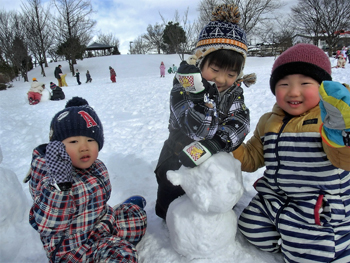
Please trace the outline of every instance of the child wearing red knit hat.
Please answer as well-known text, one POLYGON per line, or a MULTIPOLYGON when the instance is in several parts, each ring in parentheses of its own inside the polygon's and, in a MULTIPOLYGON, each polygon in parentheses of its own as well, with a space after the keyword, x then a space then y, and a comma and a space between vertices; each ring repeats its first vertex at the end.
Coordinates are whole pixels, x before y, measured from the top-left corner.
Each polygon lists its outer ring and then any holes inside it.
POLYGON ((280 55, 274 63, 270 80, 271 91, 276 97, 276 103, 271 112, 265 114, 261 117, 252 137, 233 152, 235 158, 241 161, 243 171, 253 172, 266 165, 264 175, 255 182, 254 186, 258 193, 243 211, 239 219, 239 229, 248 241, 262 250, 272 252, 282 252, 285 262, 350 262, 350 143, 350 87, 331 80, 331 66, 328 56, 319 48, 310 44, 297 44, 280 55))

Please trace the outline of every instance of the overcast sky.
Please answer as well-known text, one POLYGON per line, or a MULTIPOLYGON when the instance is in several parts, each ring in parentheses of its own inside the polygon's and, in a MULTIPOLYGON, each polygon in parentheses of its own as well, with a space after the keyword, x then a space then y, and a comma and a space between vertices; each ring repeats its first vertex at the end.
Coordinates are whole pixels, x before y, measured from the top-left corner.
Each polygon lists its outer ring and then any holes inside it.
MULTIPOLYGON (((127 54, 130 46, 130 41, 133 41, 146 32, 147 27, 149 24, 154 25, 157 23, 162 24, 160 13, 167 22, 173 20, 176 10, 178 11, 180 18, 182 18, 185 11, 189 8, 188 20, 192 23, 198 16, 198 7, 201 0, 115 0, 91 0, 92 5, 95 12, 92 17, 97 23, 92 35, 97 36, 99 32, 106 34, 112 33, 120 42, 119 51, 123 54, 127 54)), ((3 8, 7 11, 12 10, 21 10, 21 0, 0 0, 0 8, 3 8)), ((291 1, 282 0, 286 3, 283 7, 287 10, 290 10, 291 1)), ((49 3, 49 0, 41 0, 42 3, 49 3)))
MULTIPOLYGON (((197 10, 200 0, 174 0, 170 1, 162 0, 91 0, 92 5, 95 12, 92 17, 97 23, 93 33, 96 36, 99 32, 107 34, 112 33, 119 39, 120 43, 119 49, 122 54, 128 54, 130 42, 134 40, 139 36, 145 33, 148 25, 154 25, 157 23, 161 24, 162 20, 160 14, 168 21, 172 20, 177 9, 181 18, 183 17, 183 13, 189 8, 189 14, 188 19, 192 22, 197 18, 198 14, 197 10)), ((4 8, 6 11, 13 10, 21 10, 21 0, 0 0, 0 8, 4 8)), ((42 3, 50 1, 42 0, 42 3)))

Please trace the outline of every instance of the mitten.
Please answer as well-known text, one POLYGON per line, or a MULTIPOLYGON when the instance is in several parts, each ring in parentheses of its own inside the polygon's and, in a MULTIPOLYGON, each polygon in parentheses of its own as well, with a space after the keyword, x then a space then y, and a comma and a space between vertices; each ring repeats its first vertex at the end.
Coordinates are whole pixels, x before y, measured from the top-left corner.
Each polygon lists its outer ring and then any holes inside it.
POLYGON ((186 61, 181 62, 181 63, 176 75, 177 80, 179 81, 186 91, 196 94, 202 92, 207 89, 208 90, 209 89, 211 85, 204 79, 202 77, 200 70, 195 66, 190 64, 186 61))
POLYGON ((321 130, 321 135, 324 141, 331 146, 337 148, 345 146, 350 147, 350 92, 345 86, 338 82, 330 81, 323 81, 320 86, 319 91, 320 96, 321 100, 320 102, 321 116, 323 123, 321 130))
POLYGON ((65 145, 59 141, 52 141, 47 145, 46 150, 45 158, 50 178, 50 184, 60 191, 68 190, 72 184, 72 164, 71 159, 65 149, 65 145))
POLYGON ((202 163, 212 156, 214 154, 222 150, 225 145, 221 142, 214 138, 210 140, 195 141, 188 145, 180 152, 179 157, 180 162, 186 167, 194 168, 202 163))

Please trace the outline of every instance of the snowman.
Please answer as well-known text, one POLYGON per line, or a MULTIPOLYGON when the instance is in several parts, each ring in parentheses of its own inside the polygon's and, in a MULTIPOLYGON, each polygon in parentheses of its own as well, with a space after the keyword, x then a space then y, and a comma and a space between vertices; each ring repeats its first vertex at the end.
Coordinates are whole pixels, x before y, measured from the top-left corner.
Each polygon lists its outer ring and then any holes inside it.
POLYGON ((172 246, 178 253, 190 259, 199 258, 210 258, 216 255, 221 251, 227 249, 230 244, 234 244, 237 230, 237 217, 235 213, 232 209, 242 196, 244 190, 242 180, 241 163, 230 154, 222 152, 214 155, 202 164, 194 168, 187 168, 183 166, 177 171, 167 171, 167 177, 172 184, 181 186, 187 194, 178 198, 171 203, 167 212, 166 222, 168 227, 172 246))

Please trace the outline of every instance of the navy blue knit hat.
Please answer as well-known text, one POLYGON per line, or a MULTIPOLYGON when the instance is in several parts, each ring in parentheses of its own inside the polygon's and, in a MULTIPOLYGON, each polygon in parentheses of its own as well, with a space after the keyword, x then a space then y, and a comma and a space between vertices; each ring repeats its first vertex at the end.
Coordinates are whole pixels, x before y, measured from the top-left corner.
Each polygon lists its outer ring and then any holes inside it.
POLYGON ((237 52, 243 55, 244 59, 246 59, 248 49, 247 44, 246 34, 244 30, 240 28, 238 24, 240 20, 240 14, 239 10, 237 6, 233 4, 223 4, 216 7, 212 13, 212 17, 210 22, 203 28, 201 32, 196 46, 195 53, 196 57, 198 58, 197 63, 198 68, 206 55, 212 52, 223 49, 230 50, 237 52))
POLYGON ((57 141, 62 141, 69 137, 76 136, 84 136, 92 138, 97 141, 100 150, 102 149, 104 142, 103 128, 101 122, 93 108, 89 106, 88 102, 84 99, 79 97, 74 97, 68 101, 64 109, 57 113, 53 118, 51 122, 50 129, 50 141, 59 140, 57 141))

